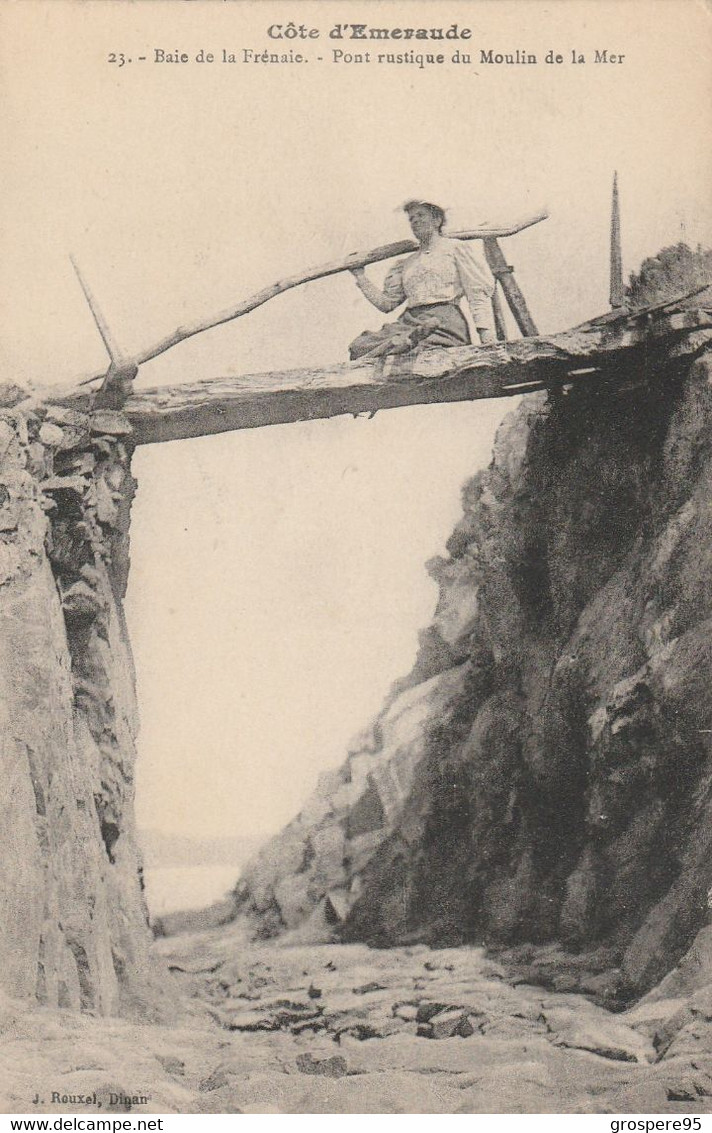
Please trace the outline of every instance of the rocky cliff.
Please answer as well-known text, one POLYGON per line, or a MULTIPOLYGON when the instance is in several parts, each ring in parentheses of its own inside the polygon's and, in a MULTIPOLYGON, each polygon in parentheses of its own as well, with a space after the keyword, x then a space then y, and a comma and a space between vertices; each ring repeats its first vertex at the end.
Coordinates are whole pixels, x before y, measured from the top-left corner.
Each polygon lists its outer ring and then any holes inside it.
MULTIPOLYGON (((710 356, 709 312, 678 309, 672 318, 652 311, 615 328, 601 319, 581 333, 525 342, 463 361, 502 396, 503 368, 519 384, 536 372, 550 392, 529 394, 500 429, 491 466, 465 486, 463 516, 448 544, 448 558, 431 563, 441 597, 411 674, 394 687, 376 721, 353 741, 343 766, 326 776, 301 814, 251 862, 232 899, 198 918, 193 928, 245 918, 261 938, 290 933, 383 945, 485 943, 534 978, 620 1000, 648 989, 678 961, 708 919, 712 709, 710 687, 710 356)), ((6 781, 0 837, 4 916, 0 928, 1 986, 9 995, 97 1013, 154 1016, 168 1010, 150 966, 150 941, 133 816, 136 709, 133 668, 124 619, 133 444, 185 435, 164 425, 148 438, 133 398, 123 414, 80 390, 33 399, 17 386, 0 385, 0 753, 6 781)), ((662 267, 663 280, 679 291, 676 253, 662 267)), ((661 283, 645 270, 638 281, 648 299, 661 283)), ((221 382, 214 401, 203 399, 220 418, 221 382)), ((161 420, 163 394, 148 399, 161 420)), ((300 401, 302 417, 322 411, 300 401)), ((409 374, 413 389, 427 379, 409 374)))
MULTIPOLYGON (((3 915, 0 925, 3 990, 10 995, 36 997, 41 1003, 101 1013, 155 1014, 161 996, 149 970, 147 914, 141 888, 133 815, 133 770, 137 721, 133 668, 122 608, 128 572, 128 516, 134 485, 130 472, 129 424, 120 414, 106 409, 87 413, 57 406, 47 408, 26 399, 0 415, 0 757, 5 785, 0 826, 3 915)), ((20 394, 3 387, 0 405, 16 402, 20 394)))
POLYGON ((535 977, 626 998, 650 988, 675 964, 707 921, 712 835, 711 535, 712 355, 683 365, 671 350, 662 373, 652 378, 644 353, 617 374, 526 397, 500 428, 491 465, 463 489, 464 513, 448 544, 448 556, 429 565, 441 588, 438 605, 412 673, 394 688, 376 722, 354 741, 340 770, 325 776, 304 811, 252 861, 236 891, 236 906, 264 937, 290 930, 378 944, 483 942, 510 949, 508 956, 535 977))

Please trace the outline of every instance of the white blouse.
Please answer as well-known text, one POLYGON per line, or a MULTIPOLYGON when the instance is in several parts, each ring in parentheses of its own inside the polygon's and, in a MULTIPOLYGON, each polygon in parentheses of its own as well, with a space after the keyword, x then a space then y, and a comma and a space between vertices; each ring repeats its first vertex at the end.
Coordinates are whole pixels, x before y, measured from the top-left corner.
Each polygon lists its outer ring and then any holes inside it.
POLYGON ((374 303, 375 293, 386 302, 374 304, 384 310, 392 310, 403 302, 409 307, 438 303, 455 303, 464 296, 468 301, 476 328, 493 328, 494 324, 491 299, 494 292, 495 282, 483 254, 479 250, 464 242, 446 237, 436 237, 428 250, 422 249, 397 262, 388 273, 385 279, 382 294, 367 279, 368 290, 362 288, 367 297, 374 303))

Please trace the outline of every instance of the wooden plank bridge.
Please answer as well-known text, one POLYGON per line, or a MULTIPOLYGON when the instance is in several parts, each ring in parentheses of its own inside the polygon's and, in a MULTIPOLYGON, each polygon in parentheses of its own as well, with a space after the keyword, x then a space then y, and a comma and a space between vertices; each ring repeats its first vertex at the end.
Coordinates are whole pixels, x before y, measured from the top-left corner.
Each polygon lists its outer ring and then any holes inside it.
MULTIPOLYGON (((133 428, 132 442, 141 445, 284 423, 328 418, 343 414, 371 414, 393 407, 507 397, 543 390, 559 390, 582 382, 592 387, 600 381, 621 384, 645 381, 663 372, 669 376, 676 359, 682 369, 712 342, 712 310, 705 307, 669 305, 627 316, 615 313, 556 335, 531 337, 487 347, 432 348, 411 356, 393 356, 373 362, 344 362, 322 367, 216 378, 173 386, 133 391, 122 409, 133 428)), ((24 397, 86 410, 91 408, 94 396, 82 387, 23 390, 14 385, 3 398, 0 386, 0 406, 19 403, 24 397)))
POLYGON ((545 212, 502 228, 480 228, 451 234, 457 239, 480 240, 496 282, 493 306, 499 342, 491 346, 427 347, 401 354, 312 368, 221 378, 137 391, 133 383, 139 365, 195 335, 245 314, 287 290, 311 281, 417 249, 415 241, 405 241, 359 253, 280 281, 217 316, 179 328, 132 359, 124 358, 78 266, 73 265, 110 359, 109 370, 69 388, 24 389, 0 385, 0 410, 27 399, 88 410, 108 406, 121 409, 130 422, 134 444, 150 444, 235 430, 350 414, 370 414, 393 407, 506 397, 543 390, 564 391, 579 383, 613 382, 624 386, 648 380, 663 370, 670 376, 678 359, 681 368, 712 342, 712 306, 709 286, 657 306, 633 312, 626 310, 621 268, 617 183, 614 179, 611 237, 611 312, 559 334, 540 335, 497 240, 545 220, 545 212), (506 301, 523 338, 507 341, 499 290, 506 301), (104 383, 98 393, 86 388, 101 377, 104 383))
POLYGON ((712 340, 712 311, 695 308, 662 312, 652 319, 632 317, 612 323, 590 324, 553 336, 540 336, 492 346, 424 350, 413 359, 395 356, 378 363, 342 363, 326 367, 223 378, 135 392, 124 407, 138 445, 274 424, 327 418, 342 414, 371 414, 394 407, 505 397, 599 379, 618 380, 636 370, 641 381, 652 377, 673 358, 688 361, 712 340))

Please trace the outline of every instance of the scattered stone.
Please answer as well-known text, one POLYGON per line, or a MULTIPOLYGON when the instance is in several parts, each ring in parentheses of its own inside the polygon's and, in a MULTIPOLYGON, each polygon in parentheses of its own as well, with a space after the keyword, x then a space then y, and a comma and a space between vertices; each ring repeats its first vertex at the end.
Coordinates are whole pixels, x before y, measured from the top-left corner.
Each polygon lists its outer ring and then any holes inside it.
POLYGON ((0 461, 4 458, 9 449, 11 444, 15 441, 15 431, 7 420, 0 419, 0 461))
POLYGON ((668 1101, 689 1102, 695 1102, 699 1101, 699 1096, 693 1085, 680 1084, 676 1086, 667 1087, 666 1092, 668 1101))
POLYGON ((429 1022, 419 1023, 417 1031, 418 1036, 431 1039, 445 1039, 457 1036, 467 1038, 473 1035, 475 1030, 467 1014, 460 1009, 443 1011, 433 1016, 429 1022))
MULTIPOLYGON (((181 972, 193 975, 212 974, 219 970, 222 966, 222 962, 217 962, 211 965, 193 966, 184 966, 176 964, 169 965, 169 970, 181 972)), ((223 984, 222 987, 227 990, 228 985, 223 984)))
POLYGON ((470 1014, 468 1017, 475 1030, 490 1038, 513 1040, 521 1040, 527 1035, 546 1035, 546 1027, 543 1021, 538 1022, 521 1016, 514 1016, 505 1014, 492 1018, 470 1014))
POLYGON ((352 989, 354 994, 361 995, 365 995, 376 991, 387 990, 386 986, 375 981, 372 981, 358 987, 352 989))
POLYGON ((361 1023, 351 1023, 335 1032, 335 1039, 338 1043, 342 1036, 346 1035, 362 1041, 369 1039, 383 1037, 382 1032, 369 1024, 361 1023))
POLYGON ((108 409, 96 410, 91 416, 90 425, 92 433, 114 436, 129 435, 132 431, 132 427, 127 417, 120 412, 108 409))
POLYGON ((47 421, 62 426, 70 426, 76 429, 80 429, 88 430, 89 418, 87 414, 81 412, 64 406, 54 405, 48 405, 45 416, 47 421))
POLYGON ((609 1046, 604 1043, 583 1037, 577 1041, 571 1038, 562 1038, 554 1036, 551 1040, 555 1046, 575 1049, 586 1050, 602 1058, 626 1062, 638 1062, 636 1054, 622 1047, 609 1046))
MULTIPOLYGON (((116 499, 116 494, 120 494, 124 485, 126 477, 126 473, 122 464, 118 463, 104 467, 103 476, 116 499)), ((93 453, 88 455, 93 457, 93 453)))
POLYGON ((542 1014, 550 1033, 545 1037, 555 1045, 589 1051, 602 1057, 614 1060, 647 1063, 654 1061, 655 1053, 652 1044, 645 1035, 629 1026, 618 1017, 580 997, 570 997, 568 1001, 562 1000, 560 1007, 556 1000, 545 1003, 542 1014))
POLYGON ((38 419, 34 413, 29 410, 27 413, 18 411, 12 418, 13 425, 20 445, 26 447, 29 440, 29 429, 30 425, 37 426, 38 419))
POLYGON ((103 602, 97 593, 84 580, 79 580, 62 593, 62 606, 66 613, 84 615, 93 617, 103 609, 103 602))
POLYGON ((41 482, 41 489, 46 492, 63 491, 69 491, 81 496, 84 494, 88 487, 88 481, 85 477, 74 475, 75 476, 53 476, 41 482))
POLYGON ((71 466, 74 473, 81 475, 90 475, 96 466, 96 458, 93 452, 89 451, 84 451, 72 460, 71 466))
POLYGON ((418 1011, 418 1005, 414 1003, 397 1003, 392 1006, 392 1012, 393 1016, 407 1022, 413 1022, 417 1021, 418 1011))
POLYGON ((307 1020, 291 1025, 290 1030, 293 1035, 297 1035, 304 1034, 308 1032, 317 1033, 327 1029, 327 1024, 323 1018, 319 1017, 307 1020))
POLYGON ((114 494, 106 482, 103 476, 99 476, 95 482, 97 514, 99 522, 111 526, 115 525, 118 517, 118 508, 114 498, 114 494))
POLYGON ((341 1056, 337 1055, 323 1059, 315 1059, 309 1052, 298 1056, 296 1063, 299 1071, 304 1074, 318 1075, 330 1078, 340 1078, 348 1074, 348 1067, 345 1059, 341 1056))
POLYGON ((43 445, 53 448, 60 448, 64 441, 64 434, 62 429, 58 426, 49 422, 44 422, 40 428, 39 433, 39 438, 43 445))
POLYGON ((227 1004, 223 1004, 223 1024, 229 1030, 246 1032, 290 1030, 295 1026, 322 1026, 322 1008, 289 1000, 280 1000, 267 1004, 262 1004, 259 1009, 247 1011, 240 1007, 236 1010, 230 1006, 236 1001, 234 996, 227 1004))
POLYGON ((83 429, 79 429, 69 426, 63 426, 63 441, 58 447, 58 451, 62 453, 77 449, 88 442, 89 434, 88 423, 83 429))
POLYGON ((120 454, 115 452, 115 442, 111 440, 108 436, 93 436, 91 442, 92 448, 103 457, 113 458, 117 454, 121 460, 120 454))
POLYGON ((28 395, 28 391, 15 383, 10 382, 0 383, 0 406, 7 407, 11 407, 26 399, 28 395))
POLYGON ((419 1004, 417 1010, 416 1018, 419 1023, 424 1023, 428 1022, 436 1015, 444 1011, 463 1010, 453 1005, 440 1002, 427 1001, 419 1004))
POLYGON ((27 447, 27 469, 40 480, 51 474, 52 454, 48 454, 44 446, 38 441, 31 441, 27 447))
POLYGON ((307 992, 308 996, 312 999, 317 999, 322 997, 322 989, 315 987, 312 982, 309 987, 307 992))

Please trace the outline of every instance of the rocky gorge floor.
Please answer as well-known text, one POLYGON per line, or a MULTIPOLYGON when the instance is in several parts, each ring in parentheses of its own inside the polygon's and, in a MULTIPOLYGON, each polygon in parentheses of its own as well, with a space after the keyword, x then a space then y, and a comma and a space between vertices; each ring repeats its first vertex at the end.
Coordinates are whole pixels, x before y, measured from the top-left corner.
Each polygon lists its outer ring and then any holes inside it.
POLYGON ((477 947, 433 950, 423 945, 378 951, 358 944, 249 944, 240 928, 190 935, 157 941, 155 949, 167 965, 177 1013, 173 1023, 137 1023, 28 1006, 16 1000, 4 1000, 0 1009, 0 1101, 4 1112, 265 1113, 707 1113, 712 1095, 712 997, 709 988, 690 993, 690 974, 682 970, 632 1009, 614 1014, 582 995, 552 991, 519 981, 477 947))

